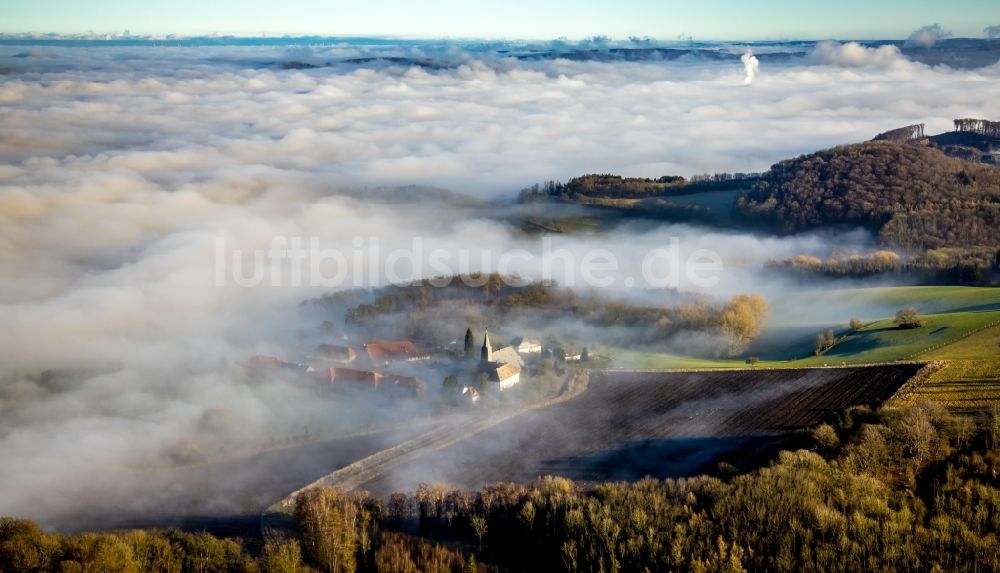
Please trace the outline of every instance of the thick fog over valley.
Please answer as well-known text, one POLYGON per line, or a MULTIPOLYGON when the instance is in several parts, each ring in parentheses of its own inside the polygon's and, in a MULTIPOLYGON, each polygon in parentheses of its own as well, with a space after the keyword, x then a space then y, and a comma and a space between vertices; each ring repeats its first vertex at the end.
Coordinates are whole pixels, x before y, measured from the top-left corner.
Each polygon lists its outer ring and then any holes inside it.
MULTIPOLYGON (((582 292, 594 286, 587 272, 608 280, 600 287, 620 298, 653 303, 667 288, 719 299, 756 291, 771 301, 773 320, 808 321, 803 307, 781 305, 790 280, 762 268, 769 259, 877 250, 878 240, 862 228, 778 236, 688 224, 625 223, 608 230, 538 236, 511 224, 520 188, 593 172, 645 177, 764 171, 777 161, 831 146, 861 141, 898 126, 925 122, 929 134, 949 130, 955 117, 1000 117, 1000 52, 981 62, 956 64, 945 40, 926 28, 904 43, 643 44, 594 41, 533 44, 366 40, 254 41, 220 40, 49 41, 4 37, 0 50, 0 400, 0 515, 19 515, 56 527, 77 528, 91 504, 119 503, 108 491, 129 491, 136 482, 168 481, 155 468, 190 464, 192 448, 227 459, 315 434, 337 435, 384 425, 377 403, 340 405, 319 399, 290 376, 251 376, 242 365, 253 355, 278 355, 294 361, 328 336, 301 302, 338 290, 453 273, 486 271, 557 280, 582 292), (298 273, 287 259, 247 287, 233 273, 250 277, 253 252, 294 248, 293 239, 344 255, 298 273), (714 279, 704 284, 683 273, 675 284, 648 284, 643 263, 657 248, 673 252, 681 262, 708 251, 714 279), (547 276, 543 254, 565 252, 575 267, 547 276), (596 248, 616 262, 613 269, 585 269, 596 248)), ((219 495, 219 511, 239 512, 242 502, 219 495)), ((143 510, 172 503, 166 495, 143 501, 143 510)))

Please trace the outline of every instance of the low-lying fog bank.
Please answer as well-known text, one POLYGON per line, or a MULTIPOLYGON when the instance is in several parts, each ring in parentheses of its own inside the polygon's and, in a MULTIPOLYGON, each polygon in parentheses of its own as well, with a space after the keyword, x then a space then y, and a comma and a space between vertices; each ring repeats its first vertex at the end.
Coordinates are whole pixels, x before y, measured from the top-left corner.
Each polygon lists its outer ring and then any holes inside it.
MULTIPOLYGON (((310 349, 323 332, 299 312, 299 302, 341 287, 386 282, 385 272, 368 272, 374 242, 384 256, 411 249, 418 237, 426 255, 450 253, 452 271, 497 271, 501 254, 521 251, 533 257, 511 257, 509 272, 538 277, 546 245, 500 220, 517 189, 539 180, 606 171, 647 176, 761 169, 780 159, 830 145, 865 139, 886 128, 927 120, 929 130, 946 127, 953 117, 998 117, 997 65, 963 71, 912 62, 898 51, 830 43, 792 64, 764 59, 749 86, 742 63, 686 58, 675 61, 612 64, 559 58, 534 61, 464 55, 462 65, 441 69, 399 65, 351 65, 285 70, 250 64, 256 58, 295 60, 305 47, 0 47, 0 110, 5 126, 0 148, 0 332, 0 484, 0 511, 57 526, 67 506, 105 512, 99 492, 139 479, 193 442, 242 451, 300 438, 306 425, 314 432, 351 430, 385 421, 382 409, 314 400, 314 393, 280 376, 248 379, 242 364, 255 353, 296 357, 310 349), (341 282, 295 287, 292 260, 267 270, 256 287, 241 286, 217 256, 290 248, 274 238, 301 238, 363 261, 345 266, 341 282), (412 190, 407 201, 366 201, 367 189, 404 184, 445 187, 471 199, 412 190)), ((863 231, 777 237, 713 230, 689 225, 625 226, 606 234, 553 237, 548 245, 579 265, 597 249, 605 249, 619 262, 618 270, 591 269, 613 281, 599 288, 648 301, 663 292, 642 283, 643 262, 650 252, 673 247, 682 261, 703 249, 716 253, 723 266, 712 286, 678 285, 722 299, 740 292, 762 292, 781 313, 783 294, 798 286, 760 268, 768 258, 828 254, 836 247, 864 251, 876 246, 863 231)), ((331 47, 342 58, 352 48, 331 47)))

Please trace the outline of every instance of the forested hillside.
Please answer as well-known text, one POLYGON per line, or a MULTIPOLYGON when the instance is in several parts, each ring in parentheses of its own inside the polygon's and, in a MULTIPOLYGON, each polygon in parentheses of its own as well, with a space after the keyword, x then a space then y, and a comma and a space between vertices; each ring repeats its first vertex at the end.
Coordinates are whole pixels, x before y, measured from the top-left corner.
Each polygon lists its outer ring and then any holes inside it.
POLYGON ((874 141, 829 149, 776 164, 751 191, 746 192, 737 199, 736 210, 753 220, 793 231, 840 223, 860 225, 874 230, 887 245, 901 248, 930 249, 945 247, 995 247, 1000 245, 1000 168, 948 157, 936 149, 886 141, 874 141))
POLYGON ((494 484, 474 493, 431 484, 381 500, 364 493, 347 494, 331 489, 313 489, 300 497, 294 512, 295 527, 288 537, 270 536, 259 555, 252 555, 238 542, 175 532, 134 532, 75 535, 53 535, 24 520, 0 519, 0 571, 34 572, 61 571, 364 572, 560 571, 585 572, 697 571, 707 573, 834 571, 997 571, 1000 567, 997 534, 1000 529, 1000 409, 974 421, 952 415, 941 406, 929 403, 903 409, 847 411, 803 437, 804 449, 781 452, 771 465, 741 475, 733 466, 719 467, 718 476, 603 484, 584 489, 566 479, 546 477, 529 484, 494 484))

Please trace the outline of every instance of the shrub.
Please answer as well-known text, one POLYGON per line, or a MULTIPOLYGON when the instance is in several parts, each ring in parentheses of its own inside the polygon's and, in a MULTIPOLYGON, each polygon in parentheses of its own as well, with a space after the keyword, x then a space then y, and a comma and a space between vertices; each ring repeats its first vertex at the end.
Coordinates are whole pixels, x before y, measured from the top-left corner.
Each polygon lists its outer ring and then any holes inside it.
POLYGON ((925 325, 925 321, 919 317, 917 311, 913 306, 898 310, 895 316, 894 322, 900 329, 910 329, 923 327, 925 325))
POLYGON ((828 424, 822 424, 813 431, 812 437, 818 449, 822 451, 833 451, 839 447, 840 441, 835 429, 828 424))

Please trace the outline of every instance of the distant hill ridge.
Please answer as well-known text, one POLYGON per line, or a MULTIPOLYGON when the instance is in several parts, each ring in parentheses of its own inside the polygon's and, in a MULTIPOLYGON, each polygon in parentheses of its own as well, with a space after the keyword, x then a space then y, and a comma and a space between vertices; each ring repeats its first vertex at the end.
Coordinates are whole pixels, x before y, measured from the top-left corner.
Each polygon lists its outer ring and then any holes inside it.
POLYGON ((739 173, 692 177, 666 176, 656 179, 628 178, 607 174, 592 174, 573 178, 564 184, 553 180, 521 191, 520 202, 552 200, 595 205, 637 217, 716 223, 725 206, 701 207, 677 203, 680 196, 719 190, 732 192, 731 215, 725 224, 737 227, 764 227, 788 232, 844 225, 862 226, 877 234, 885 246, 916 253, 950 248, 958 258, 974 254, 979 259, 1000 260, 1000 128, 1000 122, 981 119, 956 119, 954 131, 928 137, 924 124, 915 124, 884 132, 867 142, 839 146, 779 162, 763 173, 739 173))
POLYGON ((995 167, 996 155, 994 150, 1000 148, 1000 122, 965 119, 956 121, 956 131, 930 137, 924 136, 922 124, 908 126, 880 134, 872 141, 829 149, 776 163, 750 191, 742 192, 735 202, 738 212, 752 220, 781 227, 791 231, 837 224, 857 224, 876 231, 884 243, 896 247, 922 249, 949 247, 979 247, 1000 249, 1000 169, 995 167))

